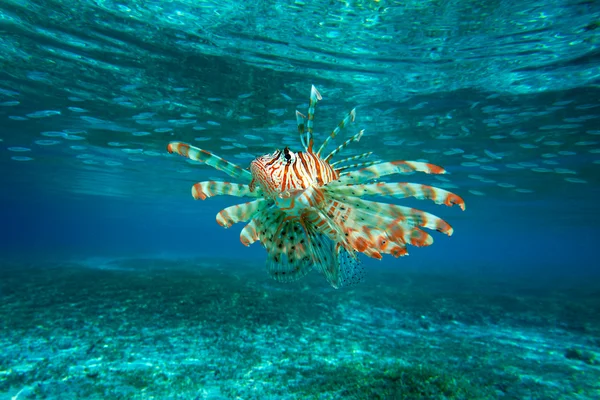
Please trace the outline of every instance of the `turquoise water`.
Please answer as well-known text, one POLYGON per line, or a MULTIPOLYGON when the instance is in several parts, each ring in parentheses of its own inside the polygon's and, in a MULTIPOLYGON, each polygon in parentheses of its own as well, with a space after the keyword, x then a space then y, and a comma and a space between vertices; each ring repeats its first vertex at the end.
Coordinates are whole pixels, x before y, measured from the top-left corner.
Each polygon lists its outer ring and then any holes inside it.
POLYGON ((597 240, 600 217, 596 200, 600 195, 600 4, 593 1, 380 1, 0 1, 0 26, 0 397, 5 398, 548 398, 600 398, 597 240), (411 199, 394 201, 442 216, 455 229, 452 238, 433 232, 433 246, 409 249, 409 257, 379 261, 363 258, 365 283, 335 291, 316 273, 293 285, 274 282, 264 270, 265 250, 257 243, 247 248, 239 242, 240 223, 225 231, 215 223, 215 214, 239 199, 221 198, 194 201, 189 192, 194 182, 231 179, 220 171, 166 152, 169 141, 182 141, 206 149, 245 168, 256 157, 284 147, 300 151, 295 111, 306 113, 312 84, 323 94, 315 113, 315 141, 319 144, 354 106, 357 118, 332 142, 337 146, 363 128, 364 136, 344 153, 349 156, 373 151, 372 160, 420 160, 445 167, 447 175, 416 174, 400 178, 449 190, 465 198, 466 211, 411 199))

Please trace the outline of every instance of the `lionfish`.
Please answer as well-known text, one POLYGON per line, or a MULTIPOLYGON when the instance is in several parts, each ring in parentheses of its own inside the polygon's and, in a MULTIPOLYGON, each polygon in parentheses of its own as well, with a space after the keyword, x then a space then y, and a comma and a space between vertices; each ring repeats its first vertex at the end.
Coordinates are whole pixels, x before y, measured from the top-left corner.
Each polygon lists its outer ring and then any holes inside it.
POLYGON ((366 196, 389 196, 395 198, 429 199, 438 204, 457 205, 464 211, 465 203, 458 195, 436 187, 407 182, 391 183, 377 181, 384 176, 420 172, 431 174, 445 174, 444 168, 432 164, 414 161, 364 161, 372 152, 351 156, 332 163, 332 159, 353 142, 358 142, 363 135, 364 129, 351 137, 325 156, 323 152, 331 139, 335 138, 343 128, 355 119, 355 109, 349 112, 318 149, 314 151, 313 124, 316 102, 323 99, 317 89, 312 85, 307 117, 296 110, 298 130, 303 151, 295 152, 287 148, 257 157, 246 170, 207 151, 182 142, 168 143, 168 151, 208 165, 244 183, 205 181, 192 185, 192 197, 203 200, 220 195, 255 198, 255 200, 225 208, 216 215, 216 222, 227 229, 237 222, 247 222, 240 235, 241 242, 247 246, 259 240, 268 252, 266 265, 269 276, 280 282, 295 281, 307 275, 313 268, 321 272, 335 289, 361 282, 364 273, 357 253, 381 260, 383 253, 398 257, 407 255, 407 245, 430 246, 434 239, 421 228, 435 230, 450 236, 454 231, 449 224, 435 215, 416 209, 387 203, 364 200, 366 196))

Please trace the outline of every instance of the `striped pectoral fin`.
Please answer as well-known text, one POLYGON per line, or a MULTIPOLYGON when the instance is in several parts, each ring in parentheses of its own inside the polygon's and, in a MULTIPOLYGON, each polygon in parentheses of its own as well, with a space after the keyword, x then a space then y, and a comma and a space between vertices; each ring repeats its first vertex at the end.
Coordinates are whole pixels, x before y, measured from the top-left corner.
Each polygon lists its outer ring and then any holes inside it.
POLYGON ((379 225, 367 225, 355 224, 353 228, 349 230, 349 238, 352 245, 356 250, 372 258, 381 259, 383 254, 390 254, 396 257, 407 255, 406 245, 411 244, 417 246, 424 246, 433 243, 433 239, 426 233, 421 231, 425 236, 416 237, 412 241, 411 234, 412 228, 407 226, 397 225, 392 229, 386 228, 384 222, 379 225))
POLYGON ((366 226, 357 224, 348 230, 348 240, 350 244, 356 252, 360 252, 372 258, 381 259, 382 257, 381 252, 377 248, 374 241, 369 235, 365 234, 364 229, 366 226))
POLYGON ((241 242, 247 246, 257 241, 261 241, 267 252, 266 266, 268 274, 274 279, 280 282, 288 282, 295 281, 303 277, 312 270, 313 260, 309 252, 303 228, 298 218, 290 218, 283 212, 274 206, 270 208, 263 208, 257 211, 250 222, 245 226, 240 235, 241 242))
POLYGON ((268 274, 274 279, 280 282, 290 282, 295 281, 307 275, 313 269, 313 262, 303 228, 297 218, 288 219, 284 217, 280 220, 278 224, 263 225, 263 231, 258 233, 267 252, 267 259, 266 266, 268 274))
POLYGON ((439 231, 448 235, 452 235, 452 228, 443 220, 431 214, 413 208, 397 206, 392 204, 367 201, 354 197, 344 196, 345 201, 331 200, 326 209, 329 218, 344 231, 344 238, 352 249, 371 257, 380 259, 383 254, 390 254, 396 257, 407 255, 406 246, 411 245, 420 247, 430 245, 434 242, 432 236, 421 229, 422 227, 439 231))
POLYGON ((407 207, 386 203, 369 201, 356 198, 352 198, 351 202, 355 205, 355 214, 352 218, 362 218, 370 221, 373 226, 381 226, 381 224, 391 221, 410 227, 424 227, 451 236, 453 232, 452 227, 444 220, 434 215, 415 208, 407 207))
POLYGON ((249 185, 234 183, 215 181, 202 181, 204 182, 199 182, 193 185, 191 190, 193 198, 205 200, 207 198, 219 195, 226 195, 238 197, 260 197, 262 194, 259 188, 252 190, 249 185))
MULTIPOLYGON (((324 213, 316 212, 313 211, 310 215, 311 219, 311 225, 315 231, 325 235, 328 239, 337 244, 337 248, 350 253, 361 252, 370 257, 381 259, 381 254, 375 242, 375 236, 369 232, 376 229, 369 225, 376 226, 382 219, 375 216, 364 215, 364 214, 359 215, 357 209, 352 204, 332 199, 327 199, 323 207, 324 213)), ((385 232, 381 231, 378 235, 385 236, 385 232)))
MULTIPOLYGON (((432 245, 434 241, 432 236, 418 227, 417 226, 413 226, 397 219, 396 220, 388 219, 388 222, 385 226, 385 231, 387 236, 391 241, 393 243, 405 248, 407 244, 417 247, 423 247, 432 245)), ((404 250, 403 255, 407 254, 406 248, 404 250)))
POLYGON ((244 222, 250 219, 258 212, 268 205, 268 201, 265 199, 259 199, 254 201, 236 205, 225 208, 218 213, 216 219, 218 224, 226 228, 228 228, 238 222, 244 222))
POLYGON ((303 220, 307 226, 311 226, 311 229, 330 238, 333 242, 339 242, 343 241, 344 233, 340 226, 318 209, 312 208, 302 215, 303 220))
POLYGON ((444 220, 430 213, 419 210, 414 208, 406 207, 390 204, 381 203, 388 208, 387 214, 392 218, 395 218, 403 221, 410 226, 418 227, 422 227, 440 232, 449 236, 453 235, 453 228, 444 220))
POLYGON ((167 147, 168 153, 175 153, 193 160, 204 163, 235 178, 239 178, 250 183, 253 177, 248 170, 244 169, 233 163, 229 162, 214 154, 206 150, 181 142, 170 142, 167 147))
POLYGON ((355 184, 364 183, 385 176, 395 174, 410 174, 416 172, 422 172, 430 174, 443 174, 447 172, 441 167, 432 164, 414 161, 394 161, 381 163, 354 171, 346 173, 337 180, 330 183, 333 186, 343 184, 355 184))
POLYGON ((259 240, 258 230, 257 229, 256 220, 252 219, 242 230, 240 234, 240 240, 245 246, 249 246, 259 240))
POLYGON ((288 282, 295 281, 305 276, 314 268, 321 272, 332 286, 337 288, 357 283, 362 280, 362 268, 358 259, 353 251, 349 252, 318 229, 311 219, 305 216, 299 217, 291 217, 277 208, 267 208, 259 211, 252 220, 243 230, 241 236, 242 243, 248 245, 260 239, 267 252, 267 259, 266 266, 268 274, 274 279, 280 282, 288 282))
POLYGON ((383 254, 390 254, 397 258, 409 254, 405 246, 410 245, 418 247, 428 246, 433 244, 433 238, 426 232, 416 227, 399 220, 393 220, 390 218, 380 218, 381 222, 377 225, 371 225, 360 223, 354 223, 348 230, 348 238, 350 243, 355 250, 373 258, 381 259, 383 254))
POLYGON ((457 205, 463 210, 465 210, 465 204, 463 199, 458 195, 442 189, 426 185, 402 182, 400 183, 388 183, 378 182, 380 183, 358 185, 334 186, 324 189, 328 193, 334 193, 339 195, 352 196, 390 196, 396 198, 402 198, 413 197, 421 200, 426 199, 431 200, 437 204, 443 204, 448 206, 457 205))
MULTIPOLYGON (((463 199, 459 196, 443 189, 427 185, 403 182, 405 183, 388 184, 390 189, 393 193, 392 196, 396 196, 396 193, 404 193, 406 197, 411 196, 421 200, 424 199, 430 200, 437 204, 442 204, 448 206, 458 205, 464 212, 466 207, 463 199)), ((387 192, 388 188, 385 189, 387 192)))

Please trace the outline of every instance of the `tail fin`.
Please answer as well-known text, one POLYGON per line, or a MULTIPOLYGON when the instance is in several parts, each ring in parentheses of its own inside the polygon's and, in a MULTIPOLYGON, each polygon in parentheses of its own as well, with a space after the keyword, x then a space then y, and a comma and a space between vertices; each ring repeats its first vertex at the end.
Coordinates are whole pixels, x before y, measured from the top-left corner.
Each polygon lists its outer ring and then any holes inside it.
POLYGON ((313 224, 307 224, 306 229, 309 246, 315 261, 314 268, 323 274, 327 281, 335 288, 351 286, 362 282, 364 278, 364 270, 357 255, 353 250, 349 251, 344 248, 341 244, 334 241, 326 235, 318 232, 313 224))

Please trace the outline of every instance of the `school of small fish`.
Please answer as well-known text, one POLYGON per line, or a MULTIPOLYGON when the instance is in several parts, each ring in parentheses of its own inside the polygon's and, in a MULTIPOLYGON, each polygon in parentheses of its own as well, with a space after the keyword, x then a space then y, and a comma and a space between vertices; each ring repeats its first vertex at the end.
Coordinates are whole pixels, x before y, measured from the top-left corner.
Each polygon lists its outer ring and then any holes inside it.
MULTIPOLYGON (((295 2, 270 8, 247 7, 238 2, 213 2, 201 5, 187 1, 135 3, 78 3, 78 12, 61 13, 62 2, 0 3, 2 77, 0 83, 0 166, 11 171, 30 171, 32 165, 60 167, 73 172, 70 180, 53 179, 48 185, 63 190, 107 196, 153 195, 163 190, 140 183, 144 173, 189 175, 196 172, 194 162, 180 166, 164 156, 163 143, 177 138, 216 150, 229 159, 246 166, 260 151, 296 145, 286 133, 295 128, 293 109, 306 106, 294 104, 308 82, 317 80, 332 101, 323 110, 324 126, 347 105, 359 104, 360 120, 369 125, 364 137, 378 157, 388 159, 401 152, 412 159, 446 166, 453 174, 435 176, 436 186, 479 200, 479 196, 502 199, 532 199, 551 188, 558 190, 596 186, 600 159, 598 66, 590 62, 560 64, 556 60, 584 60, 596 51, 598 14, 588 2, 545 8, 541 13, 504 5, 501 16, 493 5, 461 10, 461 19, 453 20, 452 6, 408 1, 402 8, 373 2, 295 2), (480 11, 498 23, 494 36, 462 21, 478 20, 480 11), (309 16, 300 22, 306 37, 291 31, 289 16, 298 13, 309 16), (406 21, 406 26, 396 26, 394 16, 406 21), (447 26, 460 26, 458 37, 447 26), (576 19, 564 18, 564 12, 580 16, 576 19), (158 29, 147 29, 147 20, 158 29), (239 21, 262 21, 253 25, 239 21), (534 44, 544 43, 543 51, 534 44)), ((201 168, 197 171, 209 179, 221 179, 201 168)))
MULTIPOLYGON (((439 188, 448 189, 462 188, 474 196, 502 196, 498 188, 521 194, 534 194, 541 183, 551 184, 561 180, 568 184, 590 184, 589 175, 581 176, 582 159, 592 168, 600 164, 600 130, 593 127, 600 115, 596 113, 600 105, 592 103, 574 104, 556 102, 548 106, 509 109, 492 105, 468 109, 470 114, 476 113, 482 117, 480 121, 471 116, 467 121, 455 115, 425 115, 413 125, 418 129, 428 128, 430 137, 419 140, 407 140, 402 133, 389 132, 391 126, 402 132, 406 122, 394 122, 403 111, 400 107, 366 110, 365 120, 375 121, 379 133, 373 137, 366 133, 380 156, 386 156, 397 149, 409 151, 416 161, 427 162, 434 158, 453 168, 452 180, 447 176, 436 176, 439 188), (538 118, 551 117, 554 113, 567 111, 578 116, 565 118, 564 124, 534 125, 538 118), (452 143, 464 141, 471 137, 480 138, 473 147, 457 147, 452 143), (538 178, 536 174, 543 174, 553 178, 538 178), (486 139, 481 132, 489 132, 486 139)), ((69 158, 88 167, 105 168, 115 173, 121 173, 117 169, 163 157, 158 141, 177 134, 183 129, 193 133, 185 136, 198 143, 208 142, 229 156, 244 162, 252 161, 257 148, 278 148, 280 144, 293 145, 288 137, 280 137, 281 142, 270 140, 279 137, 277 132, 292 129, 292 123, 283 116, 289 107, 268 110, 269 114, 281 119, 280 123, 266 129, 256 128, 244 129, 240 136, 220 134, 232 121, 238 123, 259 122, 256 115, 231 115, 229 120, 200 119, 201 113, 183 112, 178 119, 162 120, 160 110, 135 112, 128 121, 116 121, 90 116, 86 109, 71 106, 58 110, 38 110, 21 114, 13 112, 23 106, 22 100, 6 100, 24 97, 18 92, 0 87, 0 118, 11 121, 14 129, 29 129, 27 123, 48 120, 52 130, 40 130, 32 137, 22 140, 28 135, 14 135, 5 128, 0 134, 0 143, 5 150, 4 160, 21 162, 45 159, 49 148, 58 148, 64 155, 66 163, 69 158), (99 132, 112 132, 118 134, 118 140, 94 140, 99 132), (56 129, 55 124, 60 124, 61 118, 68 119, 70 128, 56 129), (147 127, 141 131, 136 125, 147 127)), ((80 188, 84 191, 109 196, 111 192, 99 192, 96 187, 80 188)), ((237 101, 252 101, 253 93, 241 93, 237 101)), ((279 95, 283 102, 290 103, 292 98, 282 91, 279 95)), ((178 173, 191 173, 190 168, 177 168, 178 173)), ((157 107, 172 106, 172 102, 161 102, 157 107)), ((463 111, 455 109, 454 114, 463 111)))

